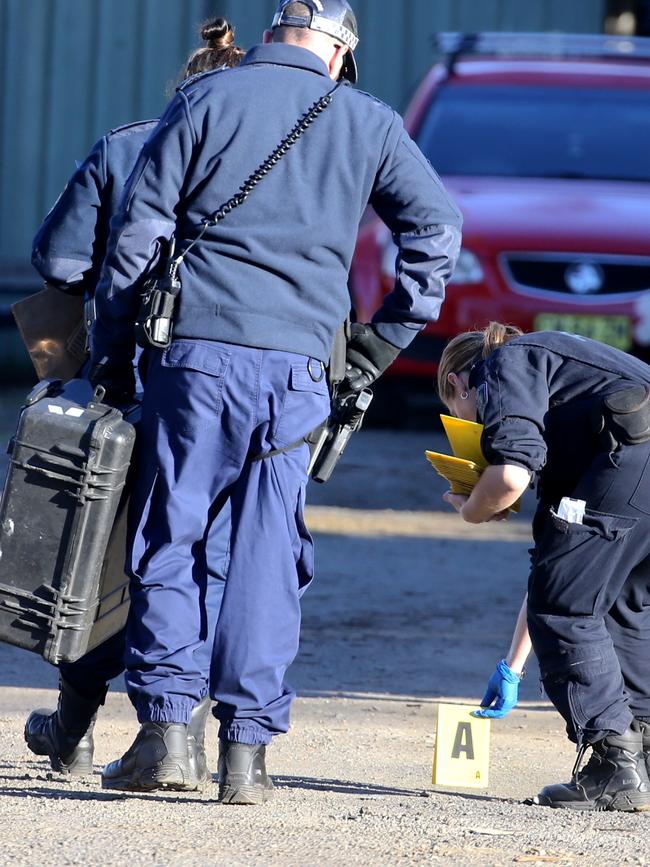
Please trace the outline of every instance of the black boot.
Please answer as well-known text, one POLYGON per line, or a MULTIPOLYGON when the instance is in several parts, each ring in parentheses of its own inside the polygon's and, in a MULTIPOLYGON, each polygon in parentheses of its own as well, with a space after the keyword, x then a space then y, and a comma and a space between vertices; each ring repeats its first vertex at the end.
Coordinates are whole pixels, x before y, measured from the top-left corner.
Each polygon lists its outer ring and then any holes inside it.
POLYGON ((259 805, 271 799, 273 795, 273 784, 266 771, 265 760, 265 746, 226 741, 220 739, 218 767, 219 786, 218 801, 225 804, 252 805, 259 805))
POLYGON ((188 731, 188 757, 191 770, 200 787, 206 783, 211 782, 212 776, 208 770, 205 749, 205 730, 212 706, 212 701, 208 695, 206 698, 193 709, 188 731))
POLYGON ((579 772, 577 767, 585 749, 581 749, 574 770, 572 783, 548 785, 531 802, 538 805, 581 810, 615 810, 627 812, 645 811, 650 810, 650 784, 643 751, 642 732, 636 720, 623 735, 612 733, 592 745, 593 753, 587 765, 579 772))
POLYGON ((163 788, 175 790, 195 790, 199 787, 196 777, 191 767, 188 755, 188 725, 179 723, 155 722, 147 722, 142 725, 133 744, 121 758, 106 765, 102 772, 102 787, 130 791, 150 791, 163 788))
POLYGON ((644 719, 638 719, 637 721, 642 733, 642 738, 643 750, 645 758, 646 769, 650 778, 650 719, 644 719))
POLYGON ((53 770, 76 776, 93 774, 93 729, 98 709, 104 702, 107 690, 106 686, 94 700, 82 696, 60 676, 58 705, 57 710, 37 709, 30 714, 25 724, 24 737, 29 749, 37 755, 48 755, 53 770))

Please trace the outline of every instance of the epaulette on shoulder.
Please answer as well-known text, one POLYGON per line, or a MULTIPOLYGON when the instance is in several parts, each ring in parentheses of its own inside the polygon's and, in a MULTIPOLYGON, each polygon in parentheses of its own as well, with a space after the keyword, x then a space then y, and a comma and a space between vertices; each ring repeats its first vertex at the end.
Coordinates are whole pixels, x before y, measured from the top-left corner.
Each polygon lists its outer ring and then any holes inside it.
POLYGON ((111 137, 117 135, 128 134, 132 132, 140 132, 155 127, 158 123, 158 119, 154 119, 150 120, 133 122, 110 130, 107 137, 111 137))
POLYGON ((353 93, 364 99, 368 100, 374 104, 378 106, 391 112, 392 114, 393 110, 389 105, 378 98, 374 95, 365 91, 359 89, 355 87, 352 90, 353 93))
POLYGON ((176 91, 183 91, 197 82, 211 76, 224 72, 231 68, 227 65, 223 65, 214 69, 193 74, 185 79, 176 87, 176 91))

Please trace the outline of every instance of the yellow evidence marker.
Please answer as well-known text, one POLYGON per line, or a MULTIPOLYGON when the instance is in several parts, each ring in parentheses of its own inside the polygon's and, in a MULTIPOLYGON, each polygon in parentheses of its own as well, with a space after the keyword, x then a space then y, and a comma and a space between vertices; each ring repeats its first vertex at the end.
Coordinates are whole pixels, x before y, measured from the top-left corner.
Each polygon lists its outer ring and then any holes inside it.
POLYGON ((457 787, 484 788, 488 787, 489 769, 490 720, 474 717, 470 714, 477 707, 451 704, 439 704, 432 780, 433 784, 457 787))

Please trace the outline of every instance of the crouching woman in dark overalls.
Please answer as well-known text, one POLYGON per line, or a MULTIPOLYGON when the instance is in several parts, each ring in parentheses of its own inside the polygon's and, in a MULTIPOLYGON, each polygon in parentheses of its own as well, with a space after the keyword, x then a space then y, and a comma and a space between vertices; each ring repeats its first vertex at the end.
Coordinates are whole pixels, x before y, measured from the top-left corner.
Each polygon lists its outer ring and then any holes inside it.
MULTIPOLYGON (((479 523, 503 516, 535 478, 539 503, 533 522, 534 545, 527 600, 527 626, 548 696, 566 722, 569 738, 578 744, 579 752, 571 783, 548 785, 532 801, 540 805, 581 809, 650 810, 650 456, 650 367, 635 358, 592 340, 560 332, 523 333, 493 322, 485 331, 460 334, 447 345, 439 366, 438 383, 440 395, 454 416, 483 423, 482 449, 489 464, 469 498, 446 493, 445 498, 467 522, 479 523), (579 765, 587 745, 594 751, 582 771, 579 765)), ((524 647, 527 639, 524 619, 515 642, 524 647)), ((492 680, 509 676, 508 665, 503 665, 492 680)), ((511 655, 521 656, 520 648, 512 647, 511 655)), ((497 695, 501 685, 490 682, 497 695)))

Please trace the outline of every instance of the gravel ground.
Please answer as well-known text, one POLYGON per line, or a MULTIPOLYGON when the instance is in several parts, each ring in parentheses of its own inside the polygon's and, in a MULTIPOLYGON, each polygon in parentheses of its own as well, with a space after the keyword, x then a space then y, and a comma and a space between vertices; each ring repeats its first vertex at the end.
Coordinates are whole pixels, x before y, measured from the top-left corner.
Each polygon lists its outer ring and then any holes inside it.
MULTIPOLYGON (((96 726, 95 776, 80 781, 58 775, 24 748, 22 730, 26 714, 35 707, 55 703, 56 671, 31 654, 0 644, 0 820, 3 830, 3 862, 15 865, 202 865, 222 860, 234 865, 435 864, 542 864, 591 865, 650 864, 650 814, 572 813, 525 806, 522 801, 547 783, 567 779, 575 756, 558 715, 540 695, 534 663, 522 687, 522 704, 509 717, 492 725, 490 785, 486 790, 443 790, 430 784, 438 701, 476 703, 497 660, 507 648, 509 634, 525 585, 531 501, 527 500, 520 516, 504 525, 467 527, 445 510, 439 499, 444 487, 424 463, 423 449, 444 447, 440 434, 365 430, 356 437, 331 483, 312 487, 308 522, 316 538, 318 576, 305 598, 301 652, 289 675, 299 692, 290 735, 276 739, 267 756, 276 785, 275 799, 261 808, 220 807, 213 784, 200 794, 125 795, 100 790, 100 767, 126 750, 138 727, 120 683, 112 689, 96 726)), ((15 402, 11 395, 0 409, 0 427, 7 433, 15 402)), ((216 728, 210 727, 208 750, 211 767, 216 767, 216 728)))

